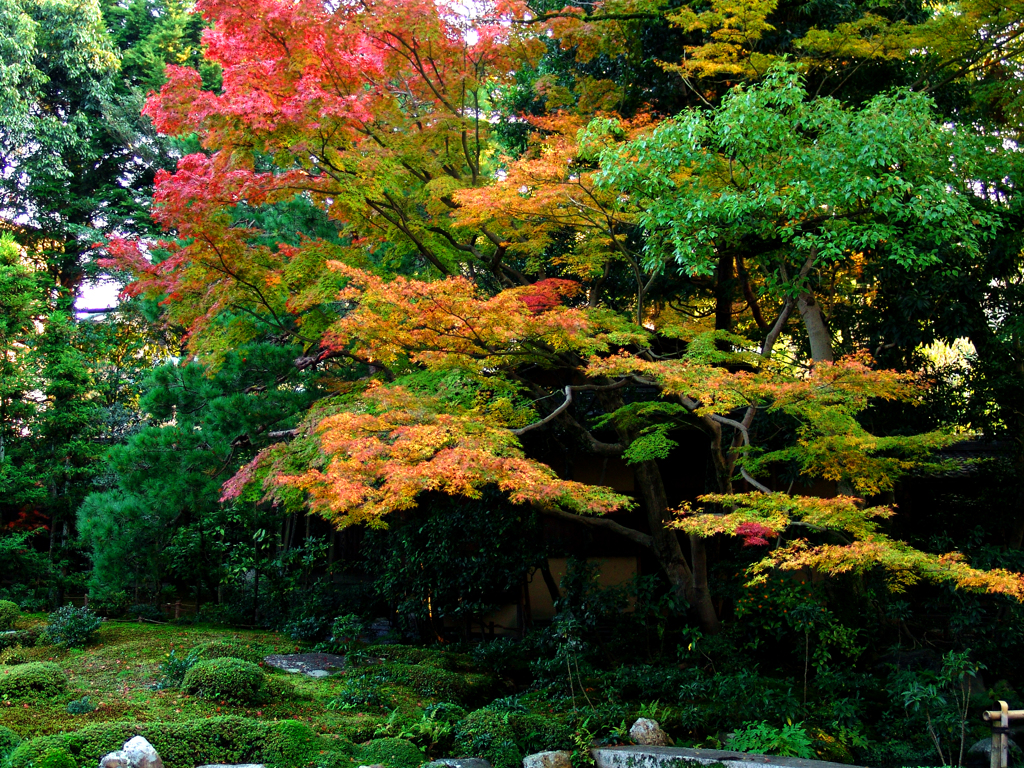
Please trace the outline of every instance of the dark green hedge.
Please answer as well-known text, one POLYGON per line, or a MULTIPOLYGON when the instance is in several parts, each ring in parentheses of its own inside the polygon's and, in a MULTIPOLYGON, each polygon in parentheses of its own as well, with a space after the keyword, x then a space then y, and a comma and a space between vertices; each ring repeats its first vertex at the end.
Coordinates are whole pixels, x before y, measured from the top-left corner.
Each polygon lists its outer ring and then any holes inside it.
POLYGON ((185 722, 153 722, 145 723, 117 722, 94 724, 75 732, 26 740, 14 749, 3 763, 3 768, 33 768, 49 753, 62 750, 70 753, 79 765, 96 764, 103 755, 121 748, 124 742, 136 735, 141 735, 152 743, 167 768, 190 768, 198 763, 262 763, 271 768, 336 768, 350 764, 354 746, 344 739, 329 739, 319 736, 307 724, 297 721, 268 722, 247 718, 228 716, 185 722))

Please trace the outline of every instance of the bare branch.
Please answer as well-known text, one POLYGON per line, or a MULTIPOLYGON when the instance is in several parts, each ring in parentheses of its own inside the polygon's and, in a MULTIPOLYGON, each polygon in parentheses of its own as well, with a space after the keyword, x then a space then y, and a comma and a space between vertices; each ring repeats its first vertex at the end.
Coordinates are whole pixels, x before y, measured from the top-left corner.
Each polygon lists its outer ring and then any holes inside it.
POLYGON ((554 507, 543 507, 538 510, 543 514, 575 522, 593 527, 604 528, 627 538, 636 543, 649 549, 653 548, 653 537, 649 535, 623 525, 606 517, 592 517, 574 514, 554 507))

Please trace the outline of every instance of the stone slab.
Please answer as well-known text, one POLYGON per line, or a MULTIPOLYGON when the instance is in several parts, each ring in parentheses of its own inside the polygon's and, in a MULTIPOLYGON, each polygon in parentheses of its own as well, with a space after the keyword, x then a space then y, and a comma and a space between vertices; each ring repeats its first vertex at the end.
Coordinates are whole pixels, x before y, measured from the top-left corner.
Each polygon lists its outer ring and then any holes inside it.
POLYGON ((491 763, 483 758, 440 758, 425 765, 435 768, 492 768, 491 763))
POLYGON ((798 758, 761 755, 724 750, 644 746, 601 747, 591 751, 597 768, 683 768, 686 764, 708 765, 719 763, 731 768, 858 768, 836 763, 798 758))

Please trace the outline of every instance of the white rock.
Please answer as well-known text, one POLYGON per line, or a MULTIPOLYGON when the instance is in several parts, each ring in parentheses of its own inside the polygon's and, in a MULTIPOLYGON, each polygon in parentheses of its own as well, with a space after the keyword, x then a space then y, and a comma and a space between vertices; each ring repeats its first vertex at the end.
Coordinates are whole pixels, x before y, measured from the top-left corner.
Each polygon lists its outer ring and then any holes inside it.
POLYGON ((100 759, 99 764, 99 768, 131 768, 128 757, 124 752, 119 750, 108 754, 100 759))
POLYGON ((326 670, 313 670, 306 672, 306 675, 313 678, 322 678, 327 677, 331 674, 326 670))
POLYGON ((523 768, 571 768, 571 754, 569 751, 561 750, 559 751, 548 751, 537 753, 524 757, 523 762, 523 768))
POLYGON ((668 736, 660 727, 659 723, 653 719, 645 718, 639 718, 631 727, 629 731, 629 736, 636 744, 644 746, 668 746, 670 742, 668 736))
POLYGON ((153 746, 143 736, 135 736, 123 745, 122 752, 128 757, 130 768, 164 768, 162 760, 153 746))

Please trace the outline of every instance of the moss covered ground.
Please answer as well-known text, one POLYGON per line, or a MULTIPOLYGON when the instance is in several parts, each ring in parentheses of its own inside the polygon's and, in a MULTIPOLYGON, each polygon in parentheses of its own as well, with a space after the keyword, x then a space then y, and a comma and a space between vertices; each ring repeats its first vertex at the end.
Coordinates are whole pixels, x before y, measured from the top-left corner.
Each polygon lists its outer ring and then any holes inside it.
MULTIPOLYGON (((5 652, 0 677, 31 667, 66 676, 66 684, 40 691, 15 686, 0 701, 0 723, 24 740, 4 757, 0 768, 26 768, 41 764, 94 766, 101 755, 118 748, 126 737, 142 732, 159 748, 168 768, 189 768, 200 763, 260 761, 283 768, 339 768, 368 763, 383 763, 388 768, 413 768, 458 746, 490 754, 500 764, 518 762, 516 745, 466 731, 468 714, 506 693, 496 679, 473 667, 468 657, 437 651, 395 648, 366 649, 364 664, 325 679, 286 673, 261 664, 264 684, 257 695, 209 694, 213 686, 190 685, 195 673, 181 685, 167 685, 168 653, 175 659, 231 656, 250 661, 231 662, 249 669, 251 660, 304 650, 283 635, 270 632, 162 624, 106 621, 86 648, 66 650, 42 643, 5 652)), ((542 746, 568 746, 569 735, 555 726, 542 746)), ((21 616, 19 629, 43 625, 45 616, 21 616)), ((530 730, 536 742, 537 726, 530 730)))

